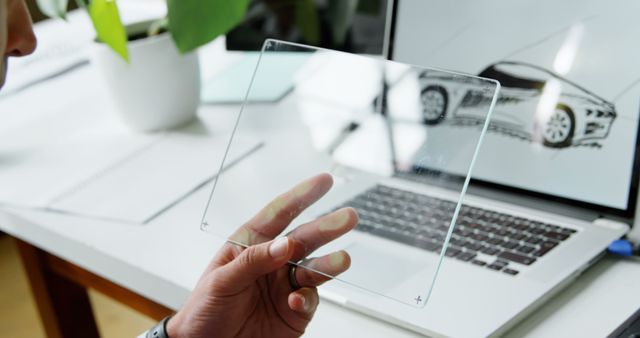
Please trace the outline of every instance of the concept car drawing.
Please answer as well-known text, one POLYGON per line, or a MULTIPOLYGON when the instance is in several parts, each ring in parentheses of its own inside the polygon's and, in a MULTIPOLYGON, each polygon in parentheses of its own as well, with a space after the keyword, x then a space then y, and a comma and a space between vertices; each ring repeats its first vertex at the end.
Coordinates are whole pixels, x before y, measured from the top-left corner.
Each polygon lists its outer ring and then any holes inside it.
MULTIPOLYGON (((490 131, 541 143, 547 147, 563 148, 600 140, 606 138, 617 115, 614 104, 577 84, 557 74, 538 66, 520 62, 503 61, 488 66, 478 76, 499 80, 502 86, 490 124, 490 131)), ((445 122, 462 125, 484 122, 487 106, 491 103, 492 97, 475 88, 461 85, 455 76, 430 76, 428 71, 419 76, 421 90, 422 116, 423 124, 434 125, 445 122)))

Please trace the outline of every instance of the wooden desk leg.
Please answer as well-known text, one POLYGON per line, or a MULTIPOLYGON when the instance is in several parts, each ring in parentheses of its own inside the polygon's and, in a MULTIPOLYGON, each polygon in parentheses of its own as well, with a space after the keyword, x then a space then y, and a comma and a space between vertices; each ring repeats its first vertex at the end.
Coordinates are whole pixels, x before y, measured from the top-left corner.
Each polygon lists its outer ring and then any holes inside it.
POLYGON ((38 310, 46 333, 49 338, 88 338, 99 337, 99 333, 88 296, 87 291, 82 285, 55 273, 47 267, 46 253, 39 249, 25 242, 17 240, 17 245, 30 282, 31 290, 37 304, 38 310))

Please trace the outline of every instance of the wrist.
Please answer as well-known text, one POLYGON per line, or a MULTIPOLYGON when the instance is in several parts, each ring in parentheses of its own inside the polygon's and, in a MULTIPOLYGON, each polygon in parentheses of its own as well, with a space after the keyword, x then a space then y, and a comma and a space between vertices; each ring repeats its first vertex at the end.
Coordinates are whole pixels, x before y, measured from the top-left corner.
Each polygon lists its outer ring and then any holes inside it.
POLYGON ((155 325, 145 334, 145 338, 170 338, 170 337, 167 332, 166 327, 167 327, 167 323, 171 318, 171 316, 167 316, 161 321, 155 325))
POLYGON ((181 319, 180 313, 177 313, 169 319, 166 323, 166 332, 169 337, 170 338, 182 338, 181 329, 181 324, 182 320, 181 319))

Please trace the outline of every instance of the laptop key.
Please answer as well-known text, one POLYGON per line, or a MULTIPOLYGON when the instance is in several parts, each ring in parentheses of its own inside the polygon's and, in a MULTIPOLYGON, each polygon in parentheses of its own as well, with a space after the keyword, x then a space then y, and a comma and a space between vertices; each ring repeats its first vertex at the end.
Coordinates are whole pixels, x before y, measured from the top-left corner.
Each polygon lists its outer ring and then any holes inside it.
POLYGON ((570 237, 570 235, 561 233, 559 232, 551 231, 544 234, 545 237, 560 241, 563 241, 570 237))
POLYGON ((455 257, 459 255, 462 251, 454 247, 448 247, 445 253, 446 256, 449 257, 455 257))
POLYGON ((468 228, 471 229, 477 229, 480 225, 476 222, 471 221, 469 222, 461 223, 464 225, 468 228))
POLYGON ((497 254, 501 251, 499 249, 492 247, 486 247, 480 251, 488 255, 492 256, 497 254))
POLYGON ((545 226, 545 224, 541 222, 535 221, 533 221, 530 223, 536 227, 541 228, 545 226))
POLYGON ((524 240, 528 237, 523 233, 515 233, 511 235, 510 234, 509 238, 515 240, 519 241, 522 240, 524 240))
POLYGON ((505 243, 501 246, 507 249, 514 249, 519 246, 519 243, 515 241, 509 241, 505 243))
POLYGON ((452 244, 458 246, 463 246, 463 245, 465 242, 465 240, 455 235, 453 235, 453 236, 450 240, 450 244, 452 244))
POLYGON ((477 256, 477 254, 473 252, 463 252, 456 256, 456 259, 463 261, 469 261, 471 260, 477 256))
POLYGON ((420 228, 415 232, 417 235, 426 237, 431 238, 438 233, 434 230, 429 228, 423 227, 424 228, 420 228))
POLYGON ((515 250, 521 253, 528 254, 529 254, 534 251, 535 251, 535 247, 527 245, 522 245, 518 247, 515 250))
POLYGON ((546 227, 551 231, 558 231, 562 228, 560 227, 555 225, 547 224, 546 227))
POLYGON ((380 228, 375 228, 370 232, 373 234, 377 235, 381 237, 400 242, 406 243, 410 243, 414 241, 414 237, 411 235, 406 235, 403 233, 395 231, 391 231, 391 229, 382 227, 380 228))
POLYGON ((503 241, 502 238, 497 237, 493 237, 486 240, 487 243, 495 245, 499 245, 502 244, 503 241))
POLYGON ((487 265, 487 263, 483 261, 476 259, 475 259, 470 262, 473 264, 479 266, 483 266, 487 265))
POLYGON ((528 226, 525 224, 521 224, 523 223, 519 224, 518 224, 513 227, 515 229, 519 231, 523 231, 527 230, 528 226))
POLYGON ((492 228, 486 225, 480 225, 476 230, 477 233, 482 235, 487 236, 491 235, 491 232, 492 228))
POLYGON ((499 258, 515 262, 521 264, 526 265, 530 265, 536 261, 536 258, 530 257, 520 254, 508 251, 505 251, 497 255, 499 258))
POLYGON ((502 270, 502 272, 507 274, 512 275, 514 276, 518 274, 520 272, 517 270, 512 269, 508 268, 506 268, 502 270))
POLYGON ((361 219, 357 226, 357 229, 361 231, 367 232, 371 232, 375 227, 369 222, 361 219))
POLYGON ((572 234, 577 232, 576 230, 567 228, 561 228, 559 231, 559 232, 567 234, 572 234))
POLYGON ((497 236, 502 236, 497 233, 501 230, 498 227, 494 226, 487 226, 484 230, 489 233, 492 233, 497 236))
POLYGON ((551 248, 556 247, 559 243, 558 241, 548 240, 546 241, 545 241, 540 244, 538 244, 542 247, 547 248, 551 248))
POLYGON ((493 263, 498 264, 505 266, 509 264, 509 261, 504 260, 500 259, 498 259, 493 263))
POLYGON ((533 245, 538 244, 542 242, 542 239, 538 237, 529 237, 524 241, 526 242, 533 245))
POLYGON ((499 271, 505 267, 506 266, 499 264, 494 263, 487 265, 487 268, 494 270, 499 271))
POLYGON ((482 250, 483 246, 481 243, 476 242, 467 242, 465 246, 463 246, 469 250, 476 251, 482 250))
POLYGON ((545 242, 541 243, 540 248, 540 249, 532 254, 537 257, 542 257, 558 245, 558 242, 550 241, 545 242))
POLYGON ((507 229, 501 228, 496 231, 495 234, 499 236, 507 236, 511 234, 507 229))
POLYGON ((441 250, 442 246, 439 244, 435 242, 427 240, 418 240, 420 241, 416 241, 416 246, 431 252, 438 252, 441 250))
POLYGON ((469 237, 475 240, 480 242, 484 242, 488 240, 489 238, 489 237, 483 234, 473 234, 469 237))
POLYGON ((440 232, 437 232, 431 235, 432 240, 433 239, 440 242, 444 242, 445 236, 446 238, 445 234, 444 234, 440 232))
POLYGON ((529 232, 535 235, 541 235, 545 233, 547 231, 543 228, 532 228, 534 229, 529 229, 528 233, 529 232))
POLYGON ((471 232, 466 230, 467 229, 460 229, 457 233, 459 236, 464 237, 465 237, 465 238, 470 236, 471 234, 471 232))

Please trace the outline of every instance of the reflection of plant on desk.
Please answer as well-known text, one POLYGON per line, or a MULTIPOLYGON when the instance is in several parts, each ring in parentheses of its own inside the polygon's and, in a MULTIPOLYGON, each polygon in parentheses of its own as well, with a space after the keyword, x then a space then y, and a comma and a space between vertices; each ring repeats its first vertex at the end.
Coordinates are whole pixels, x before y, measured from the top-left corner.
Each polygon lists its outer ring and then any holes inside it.
MULTIPOLYGON (((149 35, 168 30, 180 52, 185 53, 193 50, 209 42, 230 30, 243 19, 246 12, 249 0, 167 0, 167 17, 150 26, 149 35)), ((88 12, 97 34, 98 39, 108 45, 124 59, 128 60, 127 40, 128 38, 120 17, 116 0, 75 0, 79 7, 84 8, 88 12)), ((37 0, 39 7, 43 13, 51 17, 65 18, 68 0, 37 0)))

